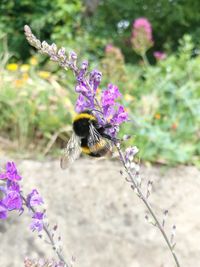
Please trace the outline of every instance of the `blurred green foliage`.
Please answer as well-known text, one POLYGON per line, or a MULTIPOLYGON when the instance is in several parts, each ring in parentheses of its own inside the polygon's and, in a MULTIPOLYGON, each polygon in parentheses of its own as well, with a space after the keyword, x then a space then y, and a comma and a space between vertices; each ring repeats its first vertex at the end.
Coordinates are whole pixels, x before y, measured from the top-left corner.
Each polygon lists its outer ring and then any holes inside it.
POLYGON ((24 39, 23 28, 25 24, 29 24, 35 31, 38 36, 42 39, 48 40, 53 39, 58 42, 61 40, 63 45, 68 45, 68 42, 74 39, 75 33, 80 26, 80 20, 83 9, 83 7, 80 0, 45 0, 41 1, 39 0, 32 1, 26 0, 1 0, 0 5, 0 37, 6 34, 8 39, 9 51, 12 51, 17 59, 24 60, 30 55, 30 48, 27 43, 24 39))
POLYGON ((127 133, 134 135, 129 144, 135 143, 140 149, 141 159, 153 162, 158 162, 170 164, 185 163, 199 164, 200 146, 200 75, 199 37, 200 31, 200 2, 196 0, 189 1, 183 0, 127 0, 123 2, 116 0, 102 0, 90 10, 89 1, 73 0, 32 1, 26 0, 0 0, 0 41, 0 76, 0 136, 17 144, 17 150, 41 151, 46 153, 48 145, 55 138, 56 144, 62 141, 69 132, 74 111, 73 105, 75 101, 74 85, 75 81, 73 75, 60 70, 58 66, 40 55, 31 57, 33 51, 25 40, 23 32, 23 26, 28 23, 40 39, 55 43, 59 46, 64 46, 68 50, 73 49, 79 54, 79 58, 88 58, 92 68, 98 66, 103 73, 102 87, 106 87, 110 82, 118 85, 123 95, 123 103, 129 112, 131 121, 123 125, 121 134, 127 133), (154 46, 147 54, 151 64, 144 64, 143 60, 133 52, 130 41, 132 23, 137 17, 147 17, 153 26, 154 46), (168 58, 156 62, 152 55, 153 50, 165 50, 168 58), (109 44, 113 44, 110 52, 103 49, 109 44), (191 33, 182 38, 184 33, 191 33))
POLYGON ((106 0, 94 1, 98 3, 92 11, 90 7, 93 3, 93 1, 69 0, 42 0, 44 1, 37 0, 33 1, 25 0, 1 0, 0 5, 0 36, 7 34, 9 47, 9 51, 13 52, 17 59, 24 60, 30 55, 30 49, 24 39, 23 26, 28 23, 34 30, 38 37, 47 41, 51 40, 68 48, 72 48, 77 50, 83 54, 87 53, 95 58, 103 56, 103 48, 110 42, 121 48, 127 62, 134 62, 138 57, 132 51, 130 41, 132 22, 139 17, 146 17, 152 23, 155 46, 149 51, 149 55, 152 55, 152 50, 162 50, 163 48, 176 50, 178 44, 178 40, 186 33, 190 33, 193 39, 195 46, 199 44, 200 26, 200 4, 199 0, 128 0, 124 1, 112 0, 106 0))
MULTIPOLYGON (((168 56, 165 60, 161 61, 155 66, 143 66, 146 68, 136 68, 130 65, 128 68, 130 78, 132 74, 132 90, 128 89, 136 100, 126 103, 129 110, 131 110, 132 118, 136 123, 129 124, 129 133, 135 131, 135 142, 141 150, 141 158, 151 161, 155 161, 172 164, 177 163, 199 163, 200 147, 199 137, 200 131, 200 78, 199 74, 200 70, 200 56, 191 58, 194 46, 190 36, 186 35, 181 39, 179 48, 177 53, 168 56)), ((125 87, 125 93, 127 88, 125 87)))
POLYGON ((53 75, 47 71, 40 71, 36 65, 37 63, 37 58, 32 57, 29 64, 8 64, 4 70, 0 75, 0 126, 1 132, 0 136, 15 143, 15 148, 19 153, 26 150, 31 151, 43 152, 48 143, 57 131, 58 137, 63 133, 71 131, 71 123, 72 117, 75 114, 72 102, 73 98, 72 89, 72 82, 64 88, 58 83, 59 75, 53 75))

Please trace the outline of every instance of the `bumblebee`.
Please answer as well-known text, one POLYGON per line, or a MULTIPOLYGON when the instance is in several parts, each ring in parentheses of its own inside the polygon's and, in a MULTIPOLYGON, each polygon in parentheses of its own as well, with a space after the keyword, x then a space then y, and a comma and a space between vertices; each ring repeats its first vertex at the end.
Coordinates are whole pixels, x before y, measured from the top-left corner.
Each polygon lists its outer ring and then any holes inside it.
POLYGON ((73 123, 73 132, 71 137, 68 142, 63 154, 60 164, 62 169, 68 168, 66 167, 78 158, 82 152, 90 156, 95 157, 101 157, 112 151, 112 143, 111 145, 112 138, 106 133, 106 129, 112 126, 108 124, 104 126, 99 125, 98 120, 91 110, 85 110, 75 116, 73 123))

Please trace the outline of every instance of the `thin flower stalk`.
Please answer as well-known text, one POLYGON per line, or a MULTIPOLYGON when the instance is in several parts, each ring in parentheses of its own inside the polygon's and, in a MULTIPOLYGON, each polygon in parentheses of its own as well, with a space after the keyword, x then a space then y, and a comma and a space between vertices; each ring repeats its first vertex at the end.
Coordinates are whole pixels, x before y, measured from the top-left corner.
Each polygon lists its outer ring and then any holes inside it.
POLYGON ((135 178, 131 171, 126 167, 126 161, 124 157, 124 155, 120 147, 120 145, 121 144, 117 143, 115 144, 119 154, 121 162, 122 162, 124 168, 129 176, 130 179, 129 182, 131 181, 132 185, 133 186, 131 186, 134 191, 136 191, 136 193, 140 199, 141 199, 151 215, 155 222, 155 226, 159 229, 163 237, 166 242, 169 249, 173 257, 177 267, 180 267, 180 265, 175 252, 174 251, 174 247, 170 241, 166 233, 165 232, 164 228, 159 221, 152 208, 147 199, 142 192, 139 185, 138 184, 135 180, 135 178))

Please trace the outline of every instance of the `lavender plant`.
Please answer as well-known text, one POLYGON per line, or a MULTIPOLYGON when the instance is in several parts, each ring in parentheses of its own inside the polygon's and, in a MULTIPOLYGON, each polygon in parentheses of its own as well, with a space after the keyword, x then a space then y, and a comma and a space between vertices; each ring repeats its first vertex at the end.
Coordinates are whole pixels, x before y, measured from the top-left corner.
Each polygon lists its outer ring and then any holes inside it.
MULTIPOLYGON (((50 45, 44 41, 42 42, 34 36, 30 28, 27 24, 24 28, 26 37, 29 43, 34 47, 39 50, 40 53, 48 55, 50 59, 56 62, 62 67, 67 70, 69 69, 73 71, 76 81, 75 90, 78 96, 75 106, 75 111, 81 112, 88 108, 94 112, 100 125, 104 126, 109 123, 110 127, 105 132, 111 137, 112 143, 118 152, 120 161, 123 167, 121 174, 125 176, 132 189, 145 205, 149 213, 146 217, 161 233, 173 257, 177 267, 180 267, 174 248, 175 246, 174 240, 175 226, 173 226, 171 235, 167 235, 165 228, 165 219, 167 212, 166 210, 163 217, 160 221, 155 214, 149 202, 149 198, 152 186, 152 181, 149 181, 146 188, 142 190, 142 181, 140 175, 140 167, 135 161, 135 156, 138 152, 138 148, 135 146, 127 148, 123 153, 121 146, 121 140, 117 138, 120 126, 123 122, 128 121, 128 115, 124 107, 117 101, 122 96, 117 86, 110 84, 100 94, 98 89, 103 74, 97 70, 88 71, 88 61, 83 61, 79 66, 77 63, 77 56, 75 52, 71 52, 67 55, 63 47, 58 49, 55 43, 50 45), (150 214, 151 220, 148 219, 150 214)), ((3 220, 7 217, 7 212, 13 209, 23 211, 23 207, 27 207, 32 213, 32 217, 33 221, 31 225, 31 230, 44 231, 49 239, 52 246, 56 252, 60 262, 56 266, 68 266, 61 253, 61 247, 57 248, 56 244, 49 228, 48 224, 45 223, 46 213, 34 209, 44 203, 35 188, 27 197, 24 197, 20 189, 18 181, 21 179, 15 167, 14 163, 8 163, 6 172, 2 173, 0 178, 6 181, 6 186, 1 189, 5 196, 0 203, 0 215, 3 220), (12 191, 12 197, 10 202, 10 191, 12 191)), ((27 260, 24 266, 50 266, 55 263, 48 262, 43 265, 37 262, 27 260)), ((126 135, 123 140, 127 139, 126 135)))
POLYGON ((62 255, 60 243, 60 236, 56 237, 57 225, 56 225, 51 228, 47 220, 47 216, 46 211, 41 207, 44 202, 42 198, 36 189, 34 189, 27 195, 24 194, 21 187, 20 182, 22 178, 17 169, 14 162, 7 162, 5 170, 1 169, 0 174, 1 185, 0 186, 1 195, 0 204, 0 219, 3 220, 7 219, 8 215, 11 211, 18 211, 20 215, 27 209, 29 213, 31 218, 30 229, 37 232, 39 237, 43 239, 50 244, 58 256, 59 262, 52 260, 45 260, 33 261, 29 259, 25 259, 25 267, 66 267, 68 266, 64 259, 62 255), (43 235, 46 234, 46 237, 43 235))

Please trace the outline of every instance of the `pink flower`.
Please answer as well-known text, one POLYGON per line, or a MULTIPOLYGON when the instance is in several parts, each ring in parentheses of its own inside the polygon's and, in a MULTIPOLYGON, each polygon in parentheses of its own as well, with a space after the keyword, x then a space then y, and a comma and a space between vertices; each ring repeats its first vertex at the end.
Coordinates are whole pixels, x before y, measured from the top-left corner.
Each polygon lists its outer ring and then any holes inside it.
POLYGON ((159 51, 155 51, 153 54, 156 59, 159 60, 164 60, 166 57, 167 56, 166 53, 159 51))
POLYGON ((111 44, 107 44, 105 48, 105 52, 108 53, 113 50, 113 45, 111 44))
POLYGON ((135 35, 137 34, 137 30, 139 30, 143 29, 145 31, 147 39, 151 41, 152 41, 152 28, 150 22, 145 18, 141 18, 143 17, 136 19, 133 24, 133 36, 135 33, 135 35))
POLYGON ((134 21, 133 26, 132 33, 131 42, 136 53, 137 53, 140 55, 144 55, 149 48, 153 46, 152 27, 149 21, 145 18, 139 18, 134 21))

